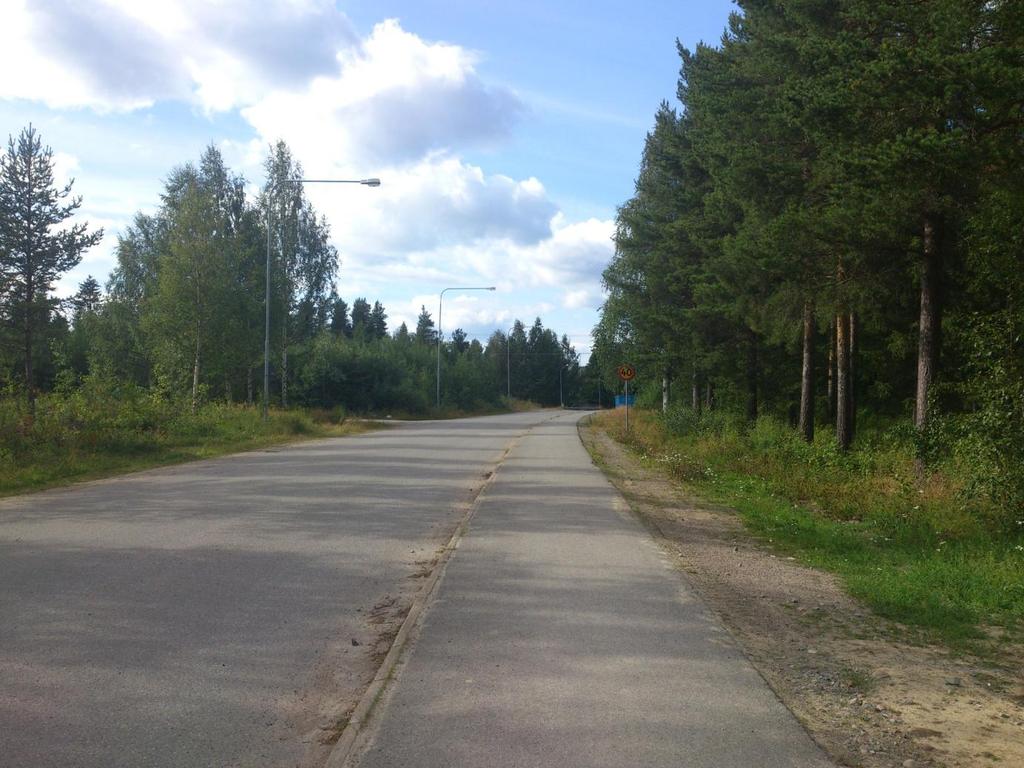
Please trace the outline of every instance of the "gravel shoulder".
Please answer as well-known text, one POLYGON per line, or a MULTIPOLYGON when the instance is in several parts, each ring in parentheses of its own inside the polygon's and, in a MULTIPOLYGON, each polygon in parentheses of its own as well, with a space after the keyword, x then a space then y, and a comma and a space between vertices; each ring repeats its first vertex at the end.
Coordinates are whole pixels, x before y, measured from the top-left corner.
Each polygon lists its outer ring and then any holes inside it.
POLYGON ((581 422, 580 433, 585 446, 690 585, 726 625, 750 661, 821 746, 841 765, 875 767, 1024 765, 1024 648, 1002 648, 998 654, 982 659, 923 642, 905 627, 880 619, 849 596, 836 578, 778 554, 746 532, 736 512, 695 499, 659 468, 648 467, 607 434, 581 422))

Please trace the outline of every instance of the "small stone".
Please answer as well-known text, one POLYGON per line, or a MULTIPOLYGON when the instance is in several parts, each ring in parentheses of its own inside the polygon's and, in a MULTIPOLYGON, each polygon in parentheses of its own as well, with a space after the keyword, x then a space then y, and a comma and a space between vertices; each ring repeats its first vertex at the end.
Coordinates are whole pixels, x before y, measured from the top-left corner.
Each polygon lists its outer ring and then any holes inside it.
POLYGON ((907 759, 902 762, 902 768, 917 768, 918 763, 912 759, 907 759))
POLYGON ((355 647, 357 647, 361 645, 359 641, 352 637, 351 641, 351 645, 355 647))
POLYGON ((954 687, 958 687, 962 685, 962 680, 958 677, 948 677, 944 679, 946 685, 954 687))

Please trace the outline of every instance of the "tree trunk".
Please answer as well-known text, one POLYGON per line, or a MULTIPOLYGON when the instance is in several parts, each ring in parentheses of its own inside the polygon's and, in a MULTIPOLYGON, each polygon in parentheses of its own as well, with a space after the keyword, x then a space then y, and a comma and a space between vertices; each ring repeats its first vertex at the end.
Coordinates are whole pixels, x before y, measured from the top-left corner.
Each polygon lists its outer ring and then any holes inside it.
POLYGON ((851 443, 856 435, 856 410, 857 406, 855 388, 856 375, 857 321, 855 313, 851 312, 848 317, 849 332, 848 341, 849 350, 848 354, 847 410, 848 427, 851 443))
POLYGON ((695 414, 699 415, 701 410, 701 406, 700 387, 698 374, 696 370, 692 373, 691 400, 691 407, 695 414))
POLYGON ((24 310, 24 366, 26 393, 26 402, 29 415, 34 418, 35 412, 35 397, 33 355, 33 324, 34 296, 35 288, 32 273, 28 273, 26 283, 26 298, 24 310))
POLYGON ((799 431, 805 441, 812 442, 814 437, 814 339, 816 331, 813 301, 808 300, 804 302, 803 317, 803 347, 801 389, 799 419, 799 431))
POLYGON ((667 371, 665 371, 662 380, 662 412, 667 413, 670 398, 671 378, 671 374, 667 371))
POLYGON ((835 405, 835 372, 836 362, 835 358, 836 340, 836 335, 834 323, 830 320, 828 328, 827 374, 827 387, 828 417, 830 421, 834 419, 836 414, 835 405))
POLYGON ((286 345, 282 351, 281 389, 281 405, 282 409, 286 409, 288 406, 287 394, 288 360, 287 346, 286 345))
POLYGON ((289 330, 288 306, 286 302, 283 309, 282 324, 282 352, 281 387, 281 408, 285 410, 288 406, 287 392, 288 386, 288 369, 287 362, 288 352, 289 330))
MULTIPOLYGON (((34 268, 36 261, 36 254, 31 247, 26 247, 25 258, 25 293, 24 326, 25 361, 24 361, 26 396, 29 417, 34 419, 36 408, 36 402, 34 382, 33 349, 33 328, 34 300, 36 288, 34 277, 34 268)), ((28 180, 29 199, 26 212, 26 234, 30 234, 34 228, 34 210, 31 201, 35 185, 33 174, 34 168, 32 162, 28 162, 26 168, 28 180)), ((31 241, 27 236, 26 241, 31 241)))
POLYGON ((193 372, 191 411, 194 415, 197 411, 198 399, 199 373, 200 371, 200 339, 199 328, 197 327, 193 372))
POLYGON ((755 421, 758 416, 758 395, 759 361, 758 339, 754 332, 750 331, 748 335, 748 344, 746 369, 747 393, 746 417, 749 422, 755 421))
POLYGON ((915 426, 919 432, 926 428, 929 418, 929 395, 937 370, 939 344, 940 308, 938 293, 939 271, 939 250, 937 240, 939 235, 934 218, 929 216, 924 219, 922 258, 920 270, 920 295, 919 340, 915 413, 915 426))
POLYGON ((710 379, 706 381, 705 388, 705 408, 709 411, 713 410, 714 402, 714 389, 712 381, 710 379))
POLYGON ((254 375, 253 368, 250 364, 247 368, 246 395, 246 401, 248 406, 252 406, 254 399, 254 375))
POLYGON ((847 318, 841 313, 836 315, 836 359, 837 363, 836 382, 836 433, 837 445, 841 451, 845 451, 849 448, 852 438, 849 422, 849 346, 848 335, 849 327, 847 318))

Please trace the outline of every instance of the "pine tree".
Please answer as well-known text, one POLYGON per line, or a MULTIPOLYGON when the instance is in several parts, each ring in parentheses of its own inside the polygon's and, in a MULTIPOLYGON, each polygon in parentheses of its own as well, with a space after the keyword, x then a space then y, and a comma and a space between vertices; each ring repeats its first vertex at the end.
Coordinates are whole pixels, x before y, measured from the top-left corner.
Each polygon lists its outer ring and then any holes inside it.
POLYGON ((73 180, 58 189, 53 178, 54 163, 52 149, 43 146, 41 138, 31 125, 21 132, 17 140, 10 136, 6 153, 0 160, 0 273, 2 277, 4 312, 7 320, 17 325, 21 336, 25 394, 29 411, 34 414, 37 383, 34 368, 34 357, 39 337, 49 325, 52 304, 50 296, 54 280, 80 262, 83 251, 99 242, 102 237, 102 230, 90 231, 86 222, 64 225, 81 206, 81 197, 71 197, 73 180))

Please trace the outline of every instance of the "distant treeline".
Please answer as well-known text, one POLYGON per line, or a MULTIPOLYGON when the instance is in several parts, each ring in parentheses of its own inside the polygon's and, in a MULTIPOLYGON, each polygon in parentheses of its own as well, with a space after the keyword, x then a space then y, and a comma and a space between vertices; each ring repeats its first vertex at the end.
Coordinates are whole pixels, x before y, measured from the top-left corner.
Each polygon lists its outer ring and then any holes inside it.
MULTIPOLYGON (((0 342, 0 384, 10 404, 17 396, 28 413, 34 412, 37 393, 74 391, 89 377, 124 384, 176 401, 193 411, 206 401, 256 403, 263 397, 266 259, 269 229, 271 255, 271 359, 270 399, 273 404, 421 413, 435 407, 437 336, 430 313, 422 309, 416 328, 388 329, 386 307, 357 297, 350 305, 336 294, 339 254, 330 243, 329 224, 305 198, 302 185, 285 181, 302 177, 302 170, 283 141, 273 146, 265 163, 267 182, 254 200, 246 196, 244 179, 227 168, 219 151, 211 145, 196 164, 187 163, 170 171, 155 215, 137 214, 132 224, 117 236, 116 265, 105 287, 89 276, 72 298, 60 302, 51 293, 54 281, 80 261, 82 253, 102 236, 82 224, 68 230, 65 224, 81 204, 70 189, 54 186, 52 153, 31 127, 12 140, 0 166, 0 199, 4 213, 0 230, 0 342)), ((509 346, 505 334, 496 331, 485 347, 457 328, 441 344, 442 406, 466 410, 497 407, 506 394, 548 406, 577 400, 581 376, 576 350, 537 319, 530 329, 516 321, 509 346)))
POLYGON ((811 441, 817 422, 846 450, 861 424, 903 421, 923 463, 957 452, 974 470, 974 480, 1010 504, 1024 501, 1024 37, 1024 3, 986 0, 740 0, 721 44, 680 51, 679 107, 662 104, 645 145, 634 196, 619 208, 615 258, 603 276, 610 294, 596 330, 595 358, 606 372, 622 359, 638 363, 652 400, 671 384, 673 401, 693 409, 726 408, 753 420, 766 413, 788 421, 811 441))

